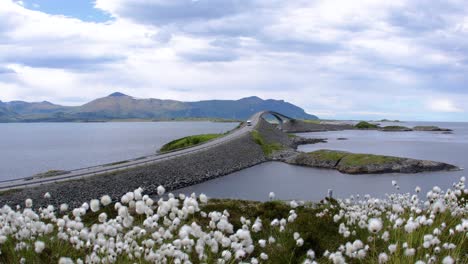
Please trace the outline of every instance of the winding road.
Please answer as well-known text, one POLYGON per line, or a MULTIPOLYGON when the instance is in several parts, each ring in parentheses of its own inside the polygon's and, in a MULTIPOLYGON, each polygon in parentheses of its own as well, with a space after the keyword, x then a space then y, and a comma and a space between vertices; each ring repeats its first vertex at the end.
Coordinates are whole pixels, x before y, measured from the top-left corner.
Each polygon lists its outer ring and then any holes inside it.
POLYGON ((29 178, 17 179, 9 181, 0 182, 0 191, 4 192, 10 190, 36 186, 51 183, 73 180, 83 179, 105 173, 111 173, 136 167, 150 164, 193 153, 211 148, 238 138, 252 131, 256 126, 263 115, 267 113, 272 113, 274 112, 265 111, 254 114, 251 118, 251 126, 244 125, 237 129, 233 130, 224 136, 196 146, 161 154, 157 154, 136 159, 121 164, 111 165, 103 165, 73 170, 66 174, 42 178, 29 178))

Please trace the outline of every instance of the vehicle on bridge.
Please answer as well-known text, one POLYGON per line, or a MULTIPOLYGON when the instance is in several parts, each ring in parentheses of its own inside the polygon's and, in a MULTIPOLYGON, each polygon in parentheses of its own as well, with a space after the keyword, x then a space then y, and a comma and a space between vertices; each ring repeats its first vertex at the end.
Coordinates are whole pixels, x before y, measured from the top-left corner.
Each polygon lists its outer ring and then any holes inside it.
POLYGON ((251 120, 247 120, 247 122, 246 120, 247 126, 252 126, 252 124, 251 120))

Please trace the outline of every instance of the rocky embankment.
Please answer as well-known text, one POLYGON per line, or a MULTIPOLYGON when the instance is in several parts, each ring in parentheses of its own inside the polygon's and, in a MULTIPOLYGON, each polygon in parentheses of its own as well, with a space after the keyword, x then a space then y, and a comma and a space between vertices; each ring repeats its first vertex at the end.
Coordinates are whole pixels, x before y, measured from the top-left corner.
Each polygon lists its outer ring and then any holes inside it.
POLYGON ((428 171, 439 171, 458 170, 456 166, 450 164, 439 162, 396 157, 376 155, 366 154, 355 154, 341 151, 325 150, 321 150, 309 153, 299 153, 287 157, 283 157, 284 161, 290 164, 312 167, 317 168, 335 169, 343 173, 352 174, 370 174, 393 173, 416 173, 428 171))

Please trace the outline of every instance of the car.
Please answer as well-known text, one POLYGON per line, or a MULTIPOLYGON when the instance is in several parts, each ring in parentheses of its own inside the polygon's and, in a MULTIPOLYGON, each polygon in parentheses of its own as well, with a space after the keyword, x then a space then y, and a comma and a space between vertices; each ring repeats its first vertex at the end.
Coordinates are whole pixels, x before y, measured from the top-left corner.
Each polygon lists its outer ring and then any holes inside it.
POLYGON ((247 126, 251 126, 252 124, 251 120, 247 120, 247 122, 246 120, 247 126))

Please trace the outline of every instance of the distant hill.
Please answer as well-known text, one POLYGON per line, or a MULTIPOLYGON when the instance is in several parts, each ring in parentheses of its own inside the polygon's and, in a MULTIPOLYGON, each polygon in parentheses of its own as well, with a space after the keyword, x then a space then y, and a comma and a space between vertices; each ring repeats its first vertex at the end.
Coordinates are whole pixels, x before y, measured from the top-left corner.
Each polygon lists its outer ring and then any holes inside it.
POLYGON ((245 120, 255 113, 264 110, 271 110, 279 112, 291 117, 301 119, 317 119, 316 116, 308 114, 301 108, 290 103, 280 100, 266 100, 256 97, 249 97, 238 100, 212 100, 193 102, 184 102, 172 100, 150 99, 139 99, 117 92, 108 96, 94 100, 81 106, 72 107, 53 104, 49 102, 35 102, 31 103, 20 101, 14 101, 5 103, 0 101, 0 122, 35 122, 48 121, 53 122, 76 121, 103 121, 117 119, 140 119, 165 120, 191 118, 211 118, 245 120))

